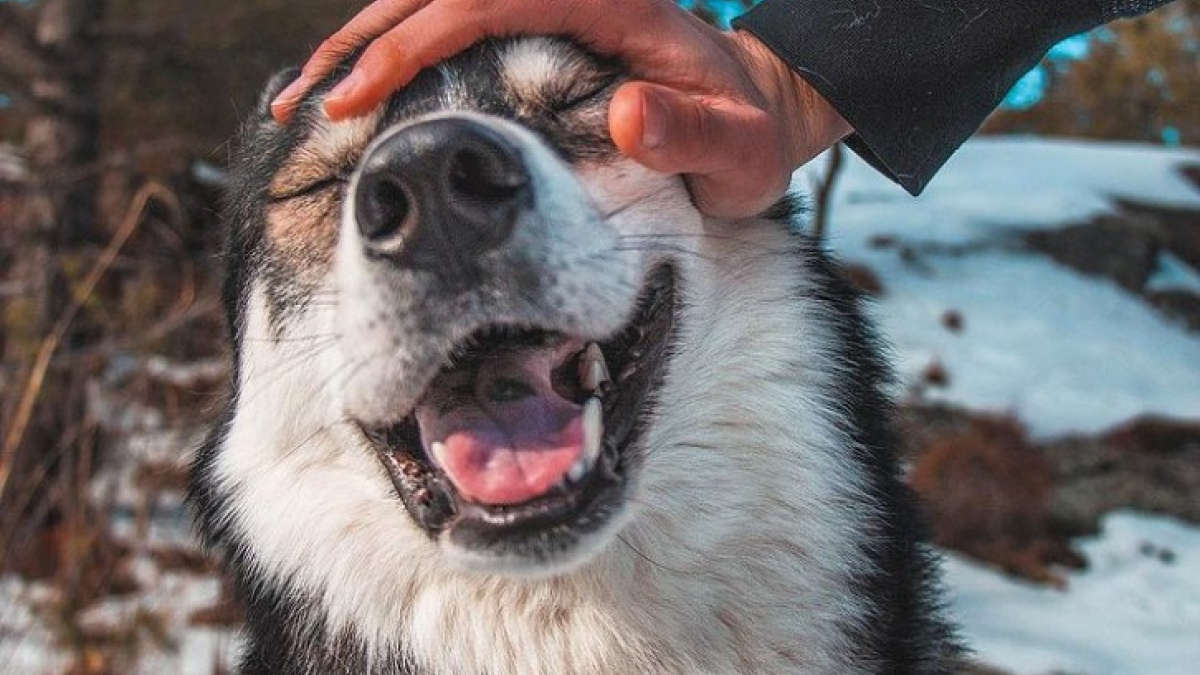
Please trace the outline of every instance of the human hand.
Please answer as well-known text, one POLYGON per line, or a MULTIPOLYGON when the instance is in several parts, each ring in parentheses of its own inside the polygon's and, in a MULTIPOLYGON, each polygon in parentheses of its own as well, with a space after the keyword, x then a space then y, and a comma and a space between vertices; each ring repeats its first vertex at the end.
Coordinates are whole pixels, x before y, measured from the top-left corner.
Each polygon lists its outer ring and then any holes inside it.
POLYGON ((609 107, 609 131, 619 150, 653 170, 684 175, 697 207, 718 218, 758 215, 784 193, 794 170, 853 131, 848 124, 818 93, 752 35, 744 32, 720 32, 667 0, 376 0, 318 48, 299 76, 272 104, 273 115, 282 123, 292 115, 305 92, 330 73, 349 54, 369 43, 351 72, 325 97, 324 110, 334 121, 367 113, 425 68, 455 54, 485 37, 518 34, 557 34, 570 36, 597 52, 623 60, 635 79, 616 90, 609 107))

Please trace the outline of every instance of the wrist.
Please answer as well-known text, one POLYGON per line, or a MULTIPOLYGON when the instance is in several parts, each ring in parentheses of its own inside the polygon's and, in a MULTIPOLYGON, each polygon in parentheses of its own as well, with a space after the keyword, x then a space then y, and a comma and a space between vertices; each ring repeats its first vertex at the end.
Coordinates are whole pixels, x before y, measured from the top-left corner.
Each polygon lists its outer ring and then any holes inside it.
POLYGON ((764 100, 768 112, 779 121, 779 129, 787 157, 793 169, 798 168, 826 149, 853 133, 853 128, 821 94, 754 35, 743 30, 729 33, 742 58, 744 66, 764 100))

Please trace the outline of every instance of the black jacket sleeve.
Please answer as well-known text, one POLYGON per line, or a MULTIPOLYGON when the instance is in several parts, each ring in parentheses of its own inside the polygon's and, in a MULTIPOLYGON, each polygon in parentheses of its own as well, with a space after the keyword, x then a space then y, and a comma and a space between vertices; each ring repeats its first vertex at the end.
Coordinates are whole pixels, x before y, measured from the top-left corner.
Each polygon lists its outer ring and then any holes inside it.
POLYGON ((1146 12, 1170 0, 766 0, 735 21, 734 27, 754 34, 826 98, 856 130, 846 143, 864 159, 915 195, 921 192, 931 177, 999 104, 1014 83, 1043 57, 1047 50, 1061 39, 1090 29, 1114 19, 1146 12))

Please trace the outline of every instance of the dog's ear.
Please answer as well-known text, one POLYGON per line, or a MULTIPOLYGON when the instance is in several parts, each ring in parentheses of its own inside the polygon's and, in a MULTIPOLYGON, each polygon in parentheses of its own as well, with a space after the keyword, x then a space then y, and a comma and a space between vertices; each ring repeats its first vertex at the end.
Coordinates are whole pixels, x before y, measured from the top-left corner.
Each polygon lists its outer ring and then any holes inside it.
POLYGON ((255 118, 261 121, 271 120, 271 103, 289 84, 299 77, 301 70, 297 67, 289 67, 275 73, 268 81, 264 89, 259 96, 255 109, 255 118))

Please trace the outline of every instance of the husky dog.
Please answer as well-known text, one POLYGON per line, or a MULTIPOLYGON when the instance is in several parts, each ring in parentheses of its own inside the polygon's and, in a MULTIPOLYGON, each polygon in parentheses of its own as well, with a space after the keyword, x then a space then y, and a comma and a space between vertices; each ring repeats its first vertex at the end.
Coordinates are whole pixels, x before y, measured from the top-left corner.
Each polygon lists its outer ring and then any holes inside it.
POLYGON ((225 556, 248 611, 243 673, 392 675, 943 674, 958 648, 940 613, 934 569, 909 494, 898 479, 885 371, 852 292, 820 251, 789 225, 785 210, 740 222, 716 222, 696 211, 680 177, 655 173, 620 156, 606 134, 606 106, 623 70, 561 39, 525 38, 486 42, 424 73, 368 117, 336 124, 324 119, 314 99, 285 127, 269 121, 264 107, 246 127, 230 183, 225 297, 236 357, 231 401, 197 459, 191 495, 205 539, 225 556))

